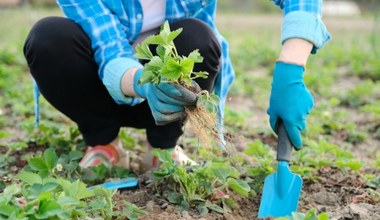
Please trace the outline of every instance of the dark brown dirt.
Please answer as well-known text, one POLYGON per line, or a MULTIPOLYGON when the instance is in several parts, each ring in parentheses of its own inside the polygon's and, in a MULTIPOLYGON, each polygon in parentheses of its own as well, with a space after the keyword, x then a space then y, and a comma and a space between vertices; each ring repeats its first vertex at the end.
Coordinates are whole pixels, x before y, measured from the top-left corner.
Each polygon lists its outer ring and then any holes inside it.
POLYGON ((115 196, 116 200, 124 200, 133 203, 138 206, 149 212, 149 214, 140 218, 146 220, 150 219, 157 220, 188 220, 192 219, 207 220, 233 220, 254 219, 257 215, 258 207, 257 205, 259 201, 257 197, 255 200, 247 199, 235 198, 239 205, 240 206, 229 213, 222 214, 214 212, 211 212, 206 215, 202 216, 198 214, 197 210, 181 211, 180 209, 155 195, 150 189, 145 189, 141 188, 134 191, 125 191, 120 193, 115 196))
MULTIPOLYGON (((376 220, 380 219, 380 199, 370 195, 369 190, 360 174, 350 172, 345 174, 336 168, 326 167, 318 171, 316 175, 320 179, 312 181, 310 180, 305 180, 301 197, 298 211, 305 212, 312 208, 316 208, 318 212, 327 212, 332 220, 376 220)), ((234 220, 257 219, 257 215, 260 201, 261 194, 251 199, 234 197, 239 206, 229 213, 221 214, 215 212, 211 212, 201 217, 196 210, 182 211, 178 208, 159 196, 152 187, 146 186, 142 186, 134 190, 129 190, 118 193, 115 200, 123 200, 131 202, 149 212, 149 214, 139 219, 170 220, 187 220, 191 219, 214 220, 234 220)), ((376 173, 376 170, 367 171, 367 173, 376 173)))

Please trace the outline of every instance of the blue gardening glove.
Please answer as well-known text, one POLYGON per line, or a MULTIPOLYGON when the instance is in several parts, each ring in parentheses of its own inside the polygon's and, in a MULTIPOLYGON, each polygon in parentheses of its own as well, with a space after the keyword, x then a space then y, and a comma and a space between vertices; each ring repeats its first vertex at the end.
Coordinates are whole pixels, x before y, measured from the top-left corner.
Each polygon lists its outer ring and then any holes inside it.
POLYGON ((300 132, 306 128, 306 118, 311 111, 314 105, 314 101, 312 95, 303 83, 303 79, 304 67, 298 65, 281 62, 277 62, 274 70, 270 100, 269 107, 267 112, 270 117, 270 123, 273 130, 277 133, 277 124, 279 119, 282 119, 283 123, 291 141, 296 149, 300 149, 302 145, 302 141, 300 132))
MULTIPOLYGON (((134 78, 134 89, 136 94, 146 99, 151 110, 153 116, 155 120, 156 125, 165 125, 171 122, 177 121, 184 117, 185 112, 184 111, 184 106, 195 106, 198 98, 196 94, 185 88, 179 85, 167 83, 161 83, 157 86, 153 84, 149 83, 138 85, 138 81, 140 78, 143 70, 138 70, 134 78)), ((200 91, 199 85, 193 81, 193 85, 196 89, 200 91)))

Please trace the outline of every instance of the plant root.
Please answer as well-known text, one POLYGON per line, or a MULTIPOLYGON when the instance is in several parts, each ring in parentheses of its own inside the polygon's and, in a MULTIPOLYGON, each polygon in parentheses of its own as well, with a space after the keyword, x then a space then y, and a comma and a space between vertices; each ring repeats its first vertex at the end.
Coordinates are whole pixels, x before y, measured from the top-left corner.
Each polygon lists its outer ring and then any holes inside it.
POLYGON ((203 106, 198 106, 196 107, 186 107, 185 110, 187 117, 187 119, 190 125, 191 130, 194 134, 199 140, 207 149, 211 149, 211 145, 214 140, 218 144, 222 144, 218 134, 217 127, 217 122, 216 115, 207 111, 203 106))

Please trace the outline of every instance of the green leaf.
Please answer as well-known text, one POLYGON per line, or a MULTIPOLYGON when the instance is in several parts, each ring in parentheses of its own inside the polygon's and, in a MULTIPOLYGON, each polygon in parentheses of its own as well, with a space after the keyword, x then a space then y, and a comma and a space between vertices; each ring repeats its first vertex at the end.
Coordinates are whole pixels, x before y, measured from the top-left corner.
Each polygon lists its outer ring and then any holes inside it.
POLYGON ((152 44, 150 45, 167 45, 166 41, 160 33, 159 35, 155 35, 147 37, 143 42, 144 44, 148 45, 152 44))
POLYGON ((207 208, 205 204, 201 204, 197 206, 197 208, 199 212, 200 215, 203 216, 209 213, 209 209, 207 208))
POLYGON ((8 146, 7 147, 11 149, 18 150, 20 150, 28 147, 27 143, 23 142, 22 142, 18 141, 20 142, 15 142, 8 144, 8 146))
POLYGON ((38 174, 24 171, 20 173, 15 177, 26 183, 29 185, 32 185, 36 183, 41 184, 42 184, 42 179, 38 174))
POLYGON ((178 63, 173 59, 169 59, 164 67, 161 72, 162 76, 163 77, 168 80, 175 81, 177 81, 181 75, 182 71, 182 68, 180 64, 178 63))
POLYGON ((244 153, 250 156, 266 157, 271 156, 270 153, 270 148, 266 145, 265 145, 258 139, 254 140, 256 141, 251 142, 245 150, 244 153))
POLYGON ((308 211, 305 215, 303 219, 304 220, 317 220, 316 210, 314 209, 312 209, 308 211))
POLYGON ((165 60, 165 56, 168 54, 165 49, 166 48, 161 45, 159 45, 156 47, 156 51, 157 55, 162 59, 160 60, 165 60))
POLYGON ((380 176, 377 177, 371 180, 367 183, 367 186, 375 189, 380 189, 380 176))
POLYGON ((335 162, 337 166, 342 168, 343 167, 348 167, 353 170, 355 171, 359 170, 362 166, 363 165, 360 161, 352 160, 346 161, 348 160, 339 160, 335 162))
POLYGON ((188 58, 185 58, 180 61, 181 71, 181 73, 185 75, 189 75, 191 74, 194 67, 194 62, 193 60, 188 58))
POLYGON ((194 61, 194 63, 199 63, 203 62, 203 58, 199 52, 199 50, 197 49, 193 51, 188 55, 188 58, 194 61))
POLYGON ((153 176, 159 179, 160 179, 171 176, 172 175, 172 171, 171 173, 170 170, 166 168, 161 168, 159 169, 158 169, 154 171, 153 172, 153 176))
POLYGON ((200 78, 207 79, 209 74, 210 73, 203 71, 199 71, 201 72, 193 72, 193 73, 195 77, 196 78, 200 78))
POLYGON ((172 191, 171 190, 168 194, 167 198, 170 203, 175 204, 180 204, 183 199, 183 197, 179 194, 176 193, 172 191))
POLYGON ((237 200, 236 202, 234 199, 230 198, 225 198, 227 199, 223 199, 223 204, 228 207, 232 209, 237 208, 238 206, 237 200))
POLYGON ((41 158, 37 157, 35 158, 31 158, 28 163, 31 168, 35 171, 47 171, 48 169, 46 165, 44 160, 41 158))
POLYGON ((55 216, 63 213, 64 211, 57 202, 50 200, 42 200, 39 205, 38 209, 38 213, 34 216, 38 219, 46 219, 50 217, 54 217, 55 216))
POLYGON ((0 200, 1 204, 8 203, 14 195, 16 195, 21 192, 21 188, 17 185, 16 184, 12 184, 12 185, 6 187, 3 192, 1 198, 0 196, 0 200), (5 200, 5 201, 3 200, 4 198, 5 200))
POLYGON ((4 181, 0 180, 0 192, 3 192, 6 187, 6 183, 5 185, 4 181))
POLYGON ((42 193, 51 191, 57 188, 58 184, 53 182, 49 182, 43 185, 38 183, 36 183, 34 184, 29 187, 28 190, 30 193, 31 198, 36 198, 42 194, 42 193))
POLYGON ((321 212, 318 216, 318 220, 329 220, 329 216, 328 213, 324 212, 322 214, 321 212))
POLYGON ((75 161, 81 159, 83 157, 83 153, 80 151, 71 151, 68 156, 70 161, 75 161))
POLYGON ((6 131, 0 131, 0 139, 10 137, 11 135, 11 133, 6 131))
POLYGON ((137 45, 135 48, 136 53, 134 55, 135 58, 143 60, 150 60, 153 56, 153 55, 149 48, 149 45, 145 43, 145 40, 141 45, 137 45))
POLYGON ((152 152, 152 154, 158 158, 161 162, 170 163, 174 163, 174 161, 171 155, 171 153, 167 150, 153 149, 152 152))
POLYGON ((237 180, 233 178, 228 178, 227 182, 229 187, 238 194, 242 196, 246 197, 248 196, 251 189, 249 185, 245 181, 241 180, 237 180))
POLYGON ((227 182, 227 178, 232 175, 235 171, 234 168, 229 165, 225 163, 219 163, 215 162, 211 164, 209 168, 212 173, 224 184, 227 182))
MULTIPOLYGON (((17 211, 17 207, 9 205, 0 205, 0 215, 6 215, 4 216, 8 217, 12 215, 12 213, 16 213, 17 211)), ((9 219, 11 218, 6 218, 9 219)))
POLYGON ((305 216, 305 214, 296 212, 293 212, 291 216, 292 218, 292 220, 304 220, 305 216))
POLYGON ((155 77, 155 74, 151 71, 144 69, 138 82, 139 85, 152 82, 152 81, 155 77))
POLYGON ((131 203, 124 201, 124 207, 122 212, 122 216, 123 215, 127 217, 127 219, 133 220, 137 220, 140 214, 141 215, 145 215, 149 213, 141 209, 135 205, 131 203))
POLYGON ((148 64, 149 66, 154 68, 156 70, 161 70, 163 68, 164 64, 160 57, 158 56, 153 56, 149 62, 148 64))
POLYGON ((159 44, 164 45, 168 45, 169 43, 169 36, 171 31, 170 28, 168 21, 165 21, 161 28, 161 30, 158 36, 160 36, 160 37, 163 41, 163 43, 159 43, 159 44))
POLYGON ((170 43, 181 33, 183 29, 182 28, 178 28, 180 29, 177 29, 173 31, 172 30, 169 34, 166 42, 169 43, 170 43))
POLYGON ((50 148, 46 150, 45 151, 43 155, 46 166, 49 171, 53 170, 57 164, 58 160, 58 157, 53 149, 50 148))
POLYGON ((60 197, 59 197, 57 201, 62 207, 69 206, 76 206, 80 204, 80 202, 79 201, 72 198, 68 196, 62 196, 60 197))
POLYGON ((88 189, 84 183, 78 180, 72 183, 67 180, 60 178, 57 182, 62 188, 66 196, 72 197, 73 198, 79 200, 91 197, 95 194, 94 193, 88 189))
POLYGON ((206 207, 209 208, 209 209, 222 214, 225 212, 223 208, 218 205, 214 204, 213 205, 210 201, 206 201, 206 207))

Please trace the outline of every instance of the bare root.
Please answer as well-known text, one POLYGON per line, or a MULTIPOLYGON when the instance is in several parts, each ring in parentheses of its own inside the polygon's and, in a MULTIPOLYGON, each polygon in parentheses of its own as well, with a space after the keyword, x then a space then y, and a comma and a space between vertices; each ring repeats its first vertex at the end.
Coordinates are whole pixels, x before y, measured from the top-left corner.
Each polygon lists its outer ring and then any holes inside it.
POLYGON ((187 114, 188 121, 190 125, 192 131, 195 135, 206 148, 210 149, 213 141, 217 144, 221 144, 221 141, 218 135, 217 126, 217 122, 216 115, 209 112, 202 106, 198 106, 194 108, 185 108, 185 110, 187 114))

